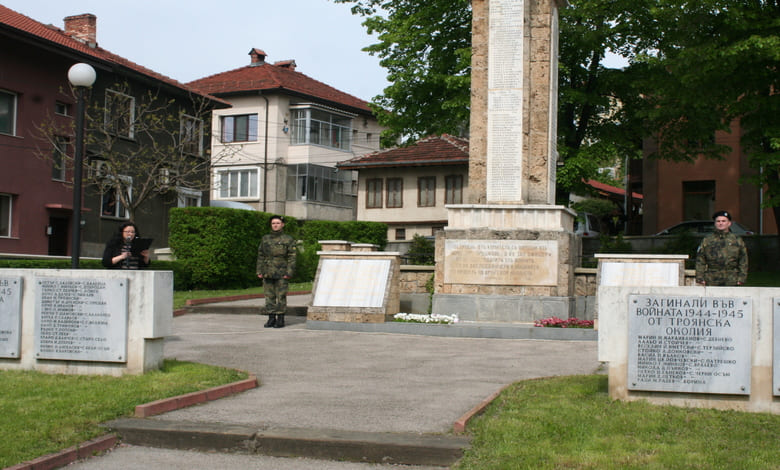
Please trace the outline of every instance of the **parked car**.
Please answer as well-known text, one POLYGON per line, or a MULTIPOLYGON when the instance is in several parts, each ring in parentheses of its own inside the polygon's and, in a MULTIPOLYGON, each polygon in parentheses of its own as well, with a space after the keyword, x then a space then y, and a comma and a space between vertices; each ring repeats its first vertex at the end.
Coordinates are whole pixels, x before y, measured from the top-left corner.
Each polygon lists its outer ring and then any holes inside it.
MULTIPOLYGON (((659 232, 655 234, 656 236, 673 235, 679 234, 683 232, 689 232, 693 235, 698 235, 705 236, 714 231, 714 222, 711 220, 693 220, 679 223, 659 232)), ((730 228, 733 233, 744 236, 747 235, 754 235, 753 231, 743 225, 733 221, 730 228)))
POLYGON ((602 231, 599 219, 593 214, 585 212, 581 212, 576 215, 574 226, 574 231, 576 235, 586 238, 599 238, 602 231))

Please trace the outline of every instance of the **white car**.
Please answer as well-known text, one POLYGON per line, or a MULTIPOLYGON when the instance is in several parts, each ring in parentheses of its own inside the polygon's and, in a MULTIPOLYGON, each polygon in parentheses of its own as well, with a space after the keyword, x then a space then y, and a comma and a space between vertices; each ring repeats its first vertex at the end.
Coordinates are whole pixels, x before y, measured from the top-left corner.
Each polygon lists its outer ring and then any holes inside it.
POLYGON ((593 214, 585 212, 581 212, 576 215, 574 226, 574 231, 576 235, 586 238, 596 238, 600 237, 602 231, 599 219, 593 214))

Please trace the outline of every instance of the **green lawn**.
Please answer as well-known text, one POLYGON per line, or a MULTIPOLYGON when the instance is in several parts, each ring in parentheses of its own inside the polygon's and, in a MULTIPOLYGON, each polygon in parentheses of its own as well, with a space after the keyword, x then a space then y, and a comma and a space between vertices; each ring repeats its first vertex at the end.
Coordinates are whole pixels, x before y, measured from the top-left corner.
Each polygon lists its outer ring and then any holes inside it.
POLYGON ((119 377, 51 374, 29 371, 0 371, 0 469, 70 447, 106 433, 98 424, 134 413, 135 406, 161 399, 201 390, 247 378, 247 374, 236 370, 166 359, 161 370, 139 375, 119 377))
MULTIPOLYGON (((174 309, 184 308, 187 300, 193 299, 213 298, 240 295, 255 294, 262 294, 263 290, 262 286, 252 287, 253 288, 239 289, 213 290, 175 291, 174 290, 173 297, 174 309)), ((304 283, 291 283, 289 286, 289 292, 304 291, 310 291, 312 288, 312 282, 304 283)))
POLYGON ((473 446, 454 469, 460 470, 577 469, 780 469, 780 416, 775 415, 651 405, 646 402, 629 402, 613 401, 607 395, 607 376, 595 375, 554 378, 519 382, 506 389, 469 428, 474 437, 473 446))

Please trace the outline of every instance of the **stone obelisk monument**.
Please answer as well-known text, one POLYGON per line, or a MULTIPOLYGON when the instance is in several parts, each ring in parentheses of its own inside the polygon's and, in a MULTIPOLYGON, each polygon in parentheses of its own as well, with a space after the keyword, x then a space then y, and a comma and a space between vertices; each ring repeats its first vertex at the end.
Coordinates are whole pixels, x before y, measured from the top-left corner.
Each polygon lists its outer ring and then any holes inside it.
POLYGON ((448 226, 437 235, 435 285, 433 313, 456 314, 466 321, 526 322, 553 316, 568 318, 573 311, 573 278, 578 244, 573 232, 574 211, 555 205, 558 23, 558 9, 566 0, 473 0, 471 122, 468 204, 448 205, 448 226))

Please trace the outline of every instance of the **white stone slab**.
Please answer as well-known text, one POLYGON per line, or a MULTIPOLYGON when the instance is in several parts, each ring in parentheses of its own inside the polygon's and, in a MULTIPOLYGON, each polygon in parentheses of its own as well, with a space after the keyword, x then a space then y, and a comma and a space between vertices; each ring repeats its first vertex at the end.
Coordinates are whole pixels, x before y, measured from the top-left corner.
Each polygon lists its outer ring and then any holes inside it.
POLYGON ((22 277, 8 277, 4 276, 0 278, 0 358, 19 358, 21 350, 21 311, 22 277))
POLYGON ((387 259, 322 259, 312 306, 327 307, 380 307, 384 305, 391 264, 391 260, 387 259))
POLYGON ((653 263, 649 262, 643 263, 621 262, 600 262, 600 285, 611 286, 680 286, 680 267, 678 263, 653 263))
POLYGON ((780 396, 780 298, 773 298, 773 334, 774 343, 773 344, 773 396, 780 396))
POLYGON ((523 103, 525 0, 491 0, 489 9, 488 58, 487 169, 486 168, 488 202, 523 202, 522 194, 523 168, 523 103))
POLYGON ((752 299, 747 297, 673 296, 659 294, 630 295, 628 302, 628 390, 638 390, 720 394, 749 395, 751 383, 752 319, 752 299))
POLYGON ((447 239, 445 243, 445 251, 444 282, 450 284, 548 286, 557 284, 558 256, 557 242, 546 240, 541 241, 531 240, 495 240, 447 239))
POLYGON ((127 362, 128 298, 128 279, 45 277, 37 277, 34 282, 36 295, 35 312, 35 353, 37 359, 46 359, 109 362, 127 362))

